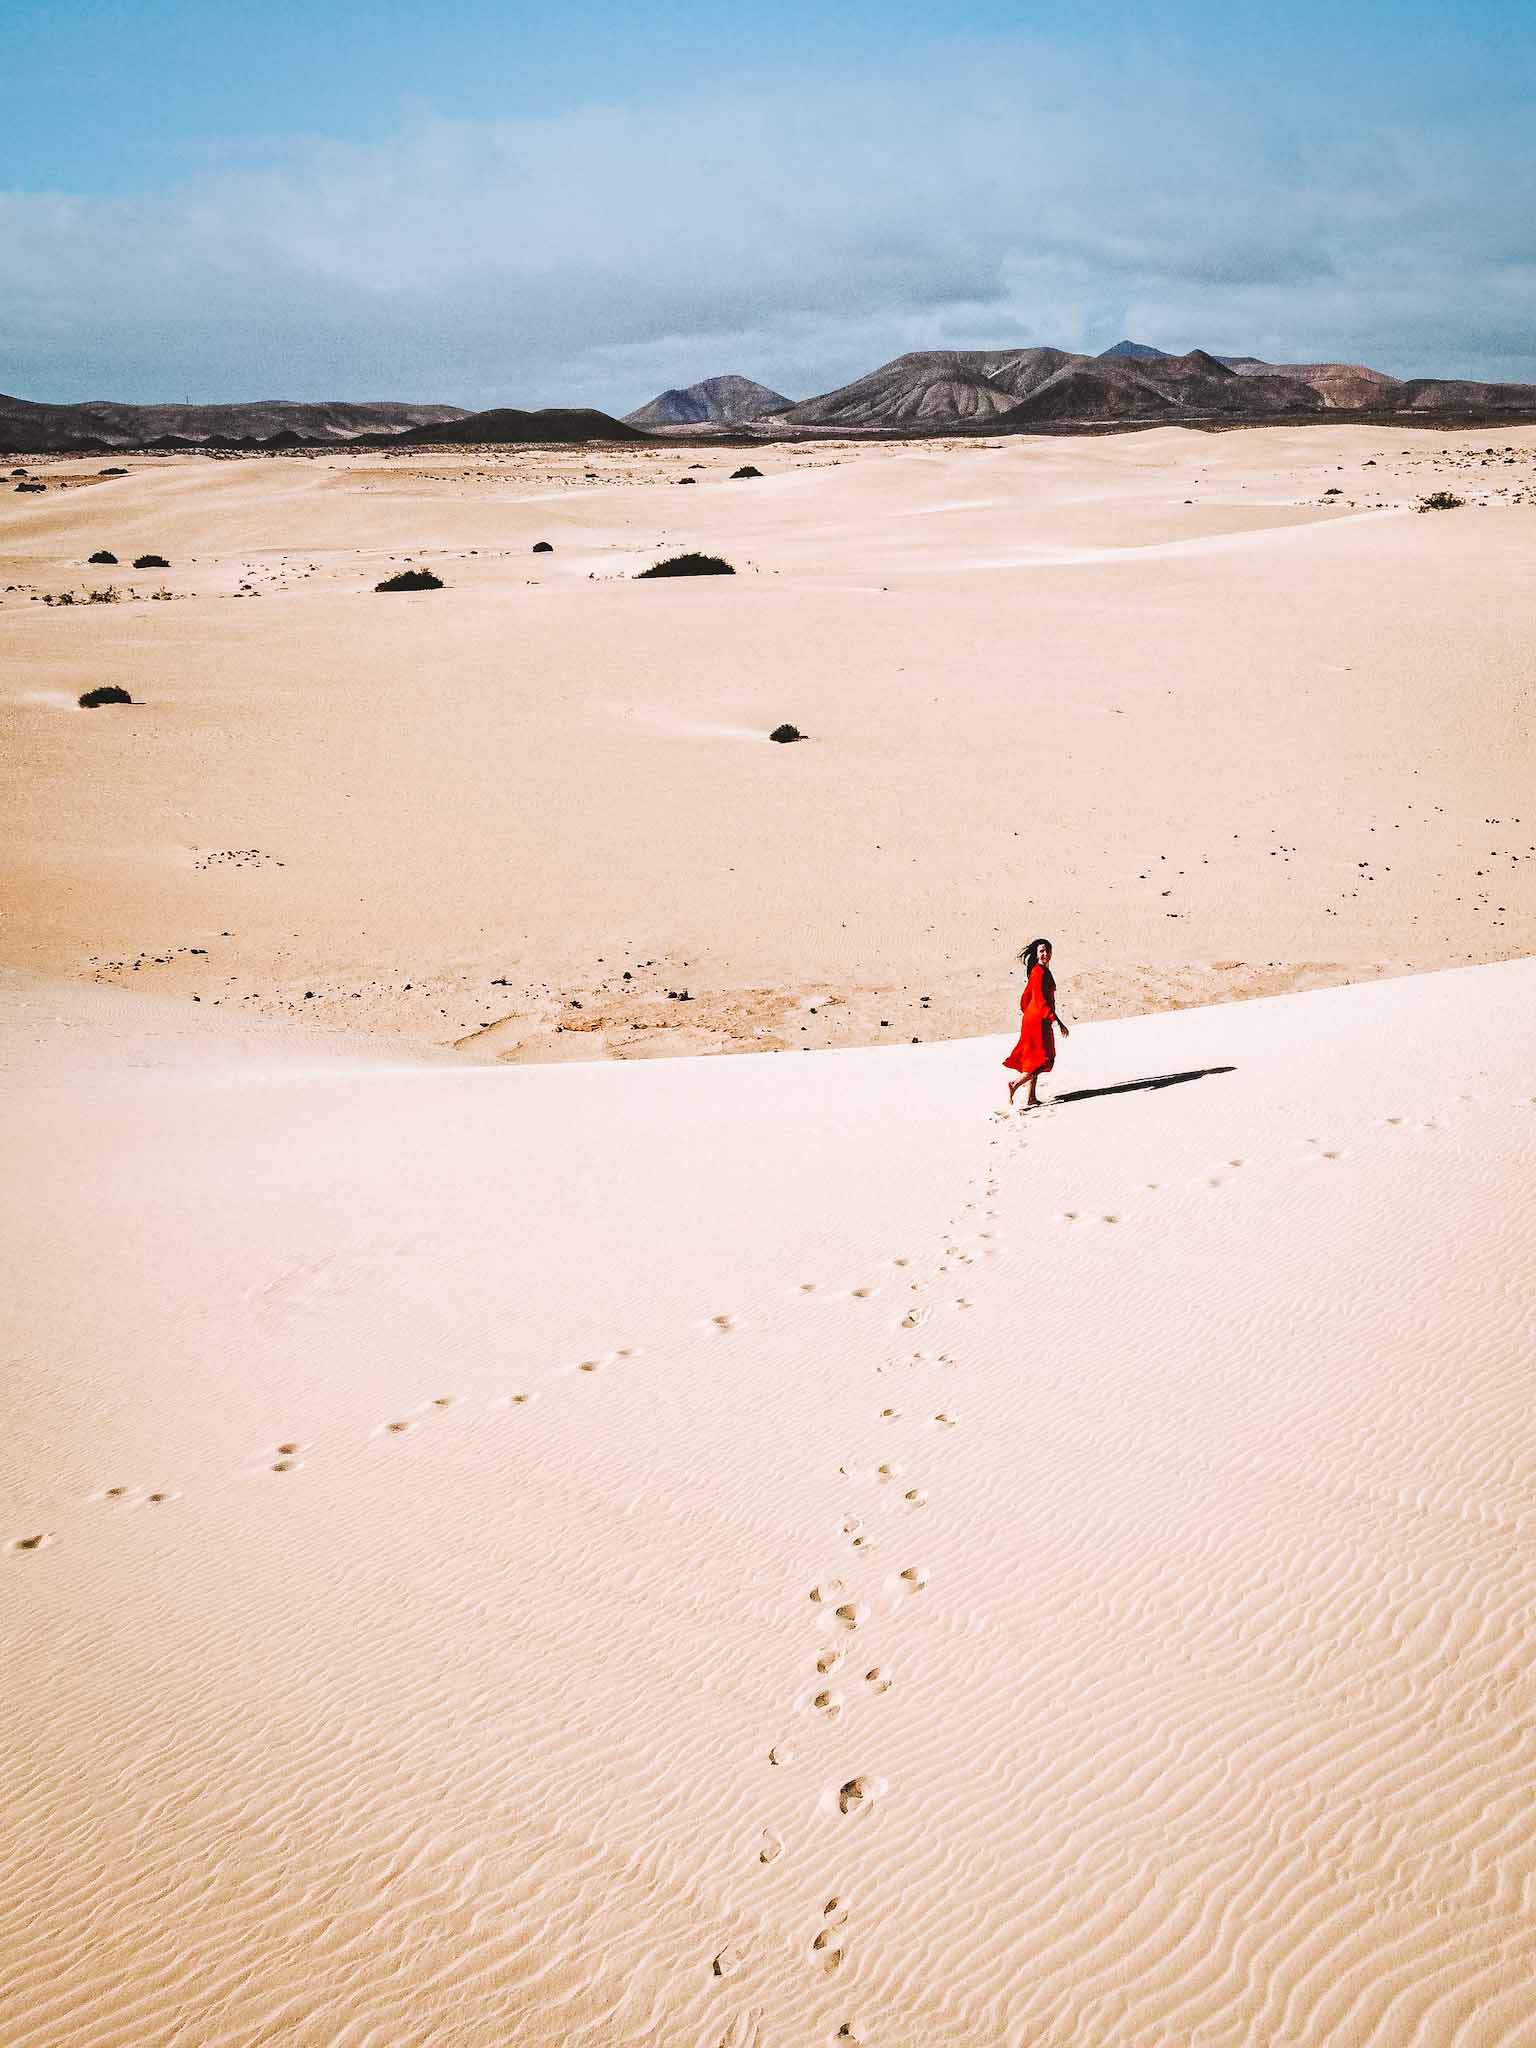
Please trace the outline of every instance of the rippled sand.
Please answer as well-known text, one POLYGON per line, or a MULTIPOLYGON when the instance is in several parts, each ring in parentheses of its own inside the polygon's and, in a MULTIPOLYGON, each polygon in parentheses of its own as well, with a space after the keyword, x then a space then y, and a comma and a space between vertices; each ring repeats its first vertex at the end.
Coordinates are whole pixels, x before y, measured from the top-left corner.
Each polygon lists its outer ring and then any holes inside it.
POLYGON ((388 1050, 107 991, 15 982, 0 1003, 6 1099, 6 1426, 0 1433, 0 1607, 7 1658, 0 2038, 40 2048, 287 2042, 916 2048, 1272 2047, 1486 2048, 1536 2039, 1531 1642, 1536 1592, 1536 1445, 1531 1430, 1536 965, 1522 962, 1080 1027, 1061 1051, 1054 1108, 1001 1119, 1003 1039, 782 1058, 516 1068, 388 1050))

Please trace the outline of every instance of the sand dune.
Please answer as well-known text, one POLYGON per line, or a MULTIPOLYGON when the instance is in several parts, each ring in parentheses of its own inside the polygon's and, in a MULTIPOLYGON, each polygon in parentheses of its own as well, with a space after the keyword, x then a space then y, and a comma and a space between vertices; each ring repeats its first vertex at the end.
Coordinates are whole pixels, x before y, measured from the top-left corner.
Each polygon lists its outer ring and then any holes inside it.
POLYGON ((736 452, 661 449, 133 464, 130 476, 58 489, 81 465, 51 464, 45 494, 0 497, 0 754, 8 820, 0 959, 31 971, 174 993, 180 1000, 447 1045, 467 1039, 512 1060, 923 1041, 995 1029, 1014 1001, 1012 952, 1038 929, 1064 941, 1083 1012, 1102 1016, 1536 952, 1525 618, 1536 430, 1488 438, 1339 428, 763 452, 761 480, 731 483, 736 452), (724 555, 739 574, 709 582, 634 583, 635 571, 688 546, 724 555), (413 561, 441 575, 443 591, 379 598, 373 585, 413 561), (77 714, 77 696, 103 682, 130 688, 135 709, 77 714), (88 569, 99 547, 167 556, 169 570, 88 569), (1418 499, 1448 485, 1469 502, 1456 514, 1418 517, 1418 499), (106 582, 141 602, 45 606, 106 582), (776 749, 766 735, 787 719, 813 744, 776 749))
POLYGON ((1045 1113, 998 1121, 1003 1039, 792 1058, 518 1069, 434 1059, 112 991, 14 981, 4 1000, 6 1190, 8 1407, 0 1442, 7 1744, 0 2039, 41 2044, 629 2043, 1146 2048, 1172 2042, 1482 2048, 1533 2039, 1532 1441, 1529 1183, 1536 1160, 1535 966, 1524 962, 1096 1025, 1074 1031, 1045 1113))

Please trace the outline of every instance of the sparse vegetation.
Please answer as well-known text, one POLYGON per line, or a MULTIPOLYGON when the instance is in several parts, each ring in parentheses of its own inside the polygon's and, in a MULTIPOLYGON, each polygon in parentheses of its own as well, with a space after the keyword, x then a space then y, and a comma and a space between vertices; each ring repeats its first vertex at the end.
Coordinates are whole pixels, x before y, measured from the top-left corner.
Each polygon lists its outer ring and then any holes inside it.
POLYGON ((90 565, 116 565, 118 560, 114 553, 103 549, 95 552, 88 558, 90 565))
POLYGON ((129 471, 122 467, 107 467, 98 472, 100 477, 110 477, 128 475, 129 471))
POLYGON ((160 555, 151 553, 135 558, 133 565, 136 569, 161 568, 168 568, 170 564, 167 559, 160 555))
POLYGON ((735 575, 735 569, 721 558, 698 552, 688 552, 661 561, 644 571, 639 572, 635 580, 645 580, 667 577, 717 575, 735 575))
POLYGON ((743 466, 732 472, 731 480, 738 480, 759 478, 764 474, 756 467, 749 464, 743 466))
POLYGON ((552 544, 546 541, 541 541, 533 545, 532 552, 535 554, 549 553, 554 551, 552 544))
POLYGON ((769 736, 771 741, 784 744, 805 740, 807 736, 791 723, 784 723, 776 727, 769 736))
POLYGON ((80 696, 78 703, 80 708, 96 708, 103 705, 120 703, 131 704, 133 701, 129 692, 119 686, 112 685, 94 688, 80 696))
POLYGON ((15 491, 20 492, 28 492, 33 493, 46 491, 46 485, 38 481, 23 481, 15 484, 15 491))
POLYGON ((444 588, 441 580, 430 571, 420 570, 406 570, 377 584, 375 588, 377 592, 417 591, 444 588))
POLYGON ((110 604, 119 602, 120 594, 114 586, 109 585, 104 587, 90 589, 87 593, 87 601, 92 604, 110 604))
POLYGON ((1447 490, 1440 489, 1421 499, 1417 509, 1421 512, 1449 510, 1462 507, 1465 503, 1464 499, 1447 490))

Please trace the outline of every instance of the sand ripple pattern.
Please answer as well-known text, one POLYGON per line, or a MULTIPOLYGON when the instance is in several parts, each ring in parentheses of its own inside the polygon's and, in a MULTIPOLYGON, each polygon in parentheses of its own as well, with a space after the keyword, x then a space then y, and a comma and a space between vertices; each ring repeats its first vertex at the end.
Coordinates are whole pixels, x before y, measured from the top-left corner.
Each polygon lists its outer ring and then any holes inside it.
MULTIPOLYGON (((1425 1116, 1412 1097, 1458 1007, 1431 999, 1398 1056, 1371 1025, 1383 988, 1292 999, 1339 1023, 1338 1082, 1302 1108, 1260 1011, 1153 1020, 1159 1033, 1216 1033, 1234 1070, 1196 1085, 991 1119, 956 1056, 956 1112, 932 1142, 953 1176, 925 1236, 785 1260, 764 1221, 758 1285, 696 1290, 670 1327, 552 1356, 432 1357, 418 1394, 346 1427, 300 1413, 241 1468, 14 1494, 0 1568, 12 1700, 5 1727, 0 2043, 59 2048, 681 2043, 686 2048, 1184 2048, 1536 2048, 1536 1431, 1536 1250, 1525 1191, 1536 1173, 1536 1081, 1517 1044, 1490 1055, 1425 1116)), ((292 1325, 320 1344, 332 1312, 301 1273, 292 1325)), ((760 1135, 718 1124, 737 1201, 760 1135)))

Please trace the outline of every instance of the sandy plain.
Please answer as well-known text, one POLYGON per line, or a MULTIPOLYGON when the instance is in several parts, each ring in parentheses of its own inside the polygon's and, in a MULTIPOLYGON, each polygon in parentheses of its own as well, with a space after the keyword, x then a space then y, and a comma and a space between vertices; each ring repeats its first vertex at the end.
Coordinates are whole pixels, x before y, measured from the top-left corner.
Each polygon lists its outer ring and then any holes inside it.
POLYGON ((7 871, 0 993, 4 1423, 1 1430, 0 2041, 7 2048, 505 2048, 814 2048, 1531 2048, 1536 2042, 1536 1434, 1536 1031, 1529 862, 1531 455, 1428 437, 1407 457, 1332 427, 1302 433, 791 451, 764 481, 729 485, 724 454, 131 464, 133 475, 0 502, 7 871), (1016 942, 1052 929, 1071 1034, 1040 1113, 1000 1116, 1016 942), (96 545, 172 558, 117 605, 48 605, 96 545), (735 580, 635 585, 631 570, 671 545, 717 546, 735 580), (444 592, 377 598, 371 585, 407 554, 441 567, 444 592), (81 713, 78 690, 118 679, 141 705, 81 713), (1444 517, 1410 509, 1444 483, 1470 501, 1444 517), (816 738, 770 747, 781 716, 816 738))
MULTIPOLYGON (((1012 1002, 1012 954, 1039 930, 1056 938, 1080 1015, 1107 1016, 1536 951, 1528 568, 1536 529, 1536 429, 1460 437, 1341 428, 749 451, 766 476, 732 484, 740 450, 133 461, 130 476, 0 501, 0 714, 7 819, 0 960, 45 973, 101 980, 447 1044, 484 1034, 484 1049, 511 1060, 922 1040, 993 1030, 1012 1002), (684 546, 723 553, 735 578, 636 584, 634 571, 684 546), (435 569, 444 591, 379 597, 373 584, 409 559, 435 569), (169 572, 86 569, 94 549, 167 556, 169 572), (110 681, 132 690, 135 709, 78 714, 80 691, 110 681), (43 598, 110 585, 140 601, 59 607, 43 598), (1449 483, 1470 500, 1459 513, 1418 516, 1418 498, 1449 483), (811 742, 772 747, 765 735, 787 719, 811 742)), ((102 466, 32 463, 39 478, 102 466)))

